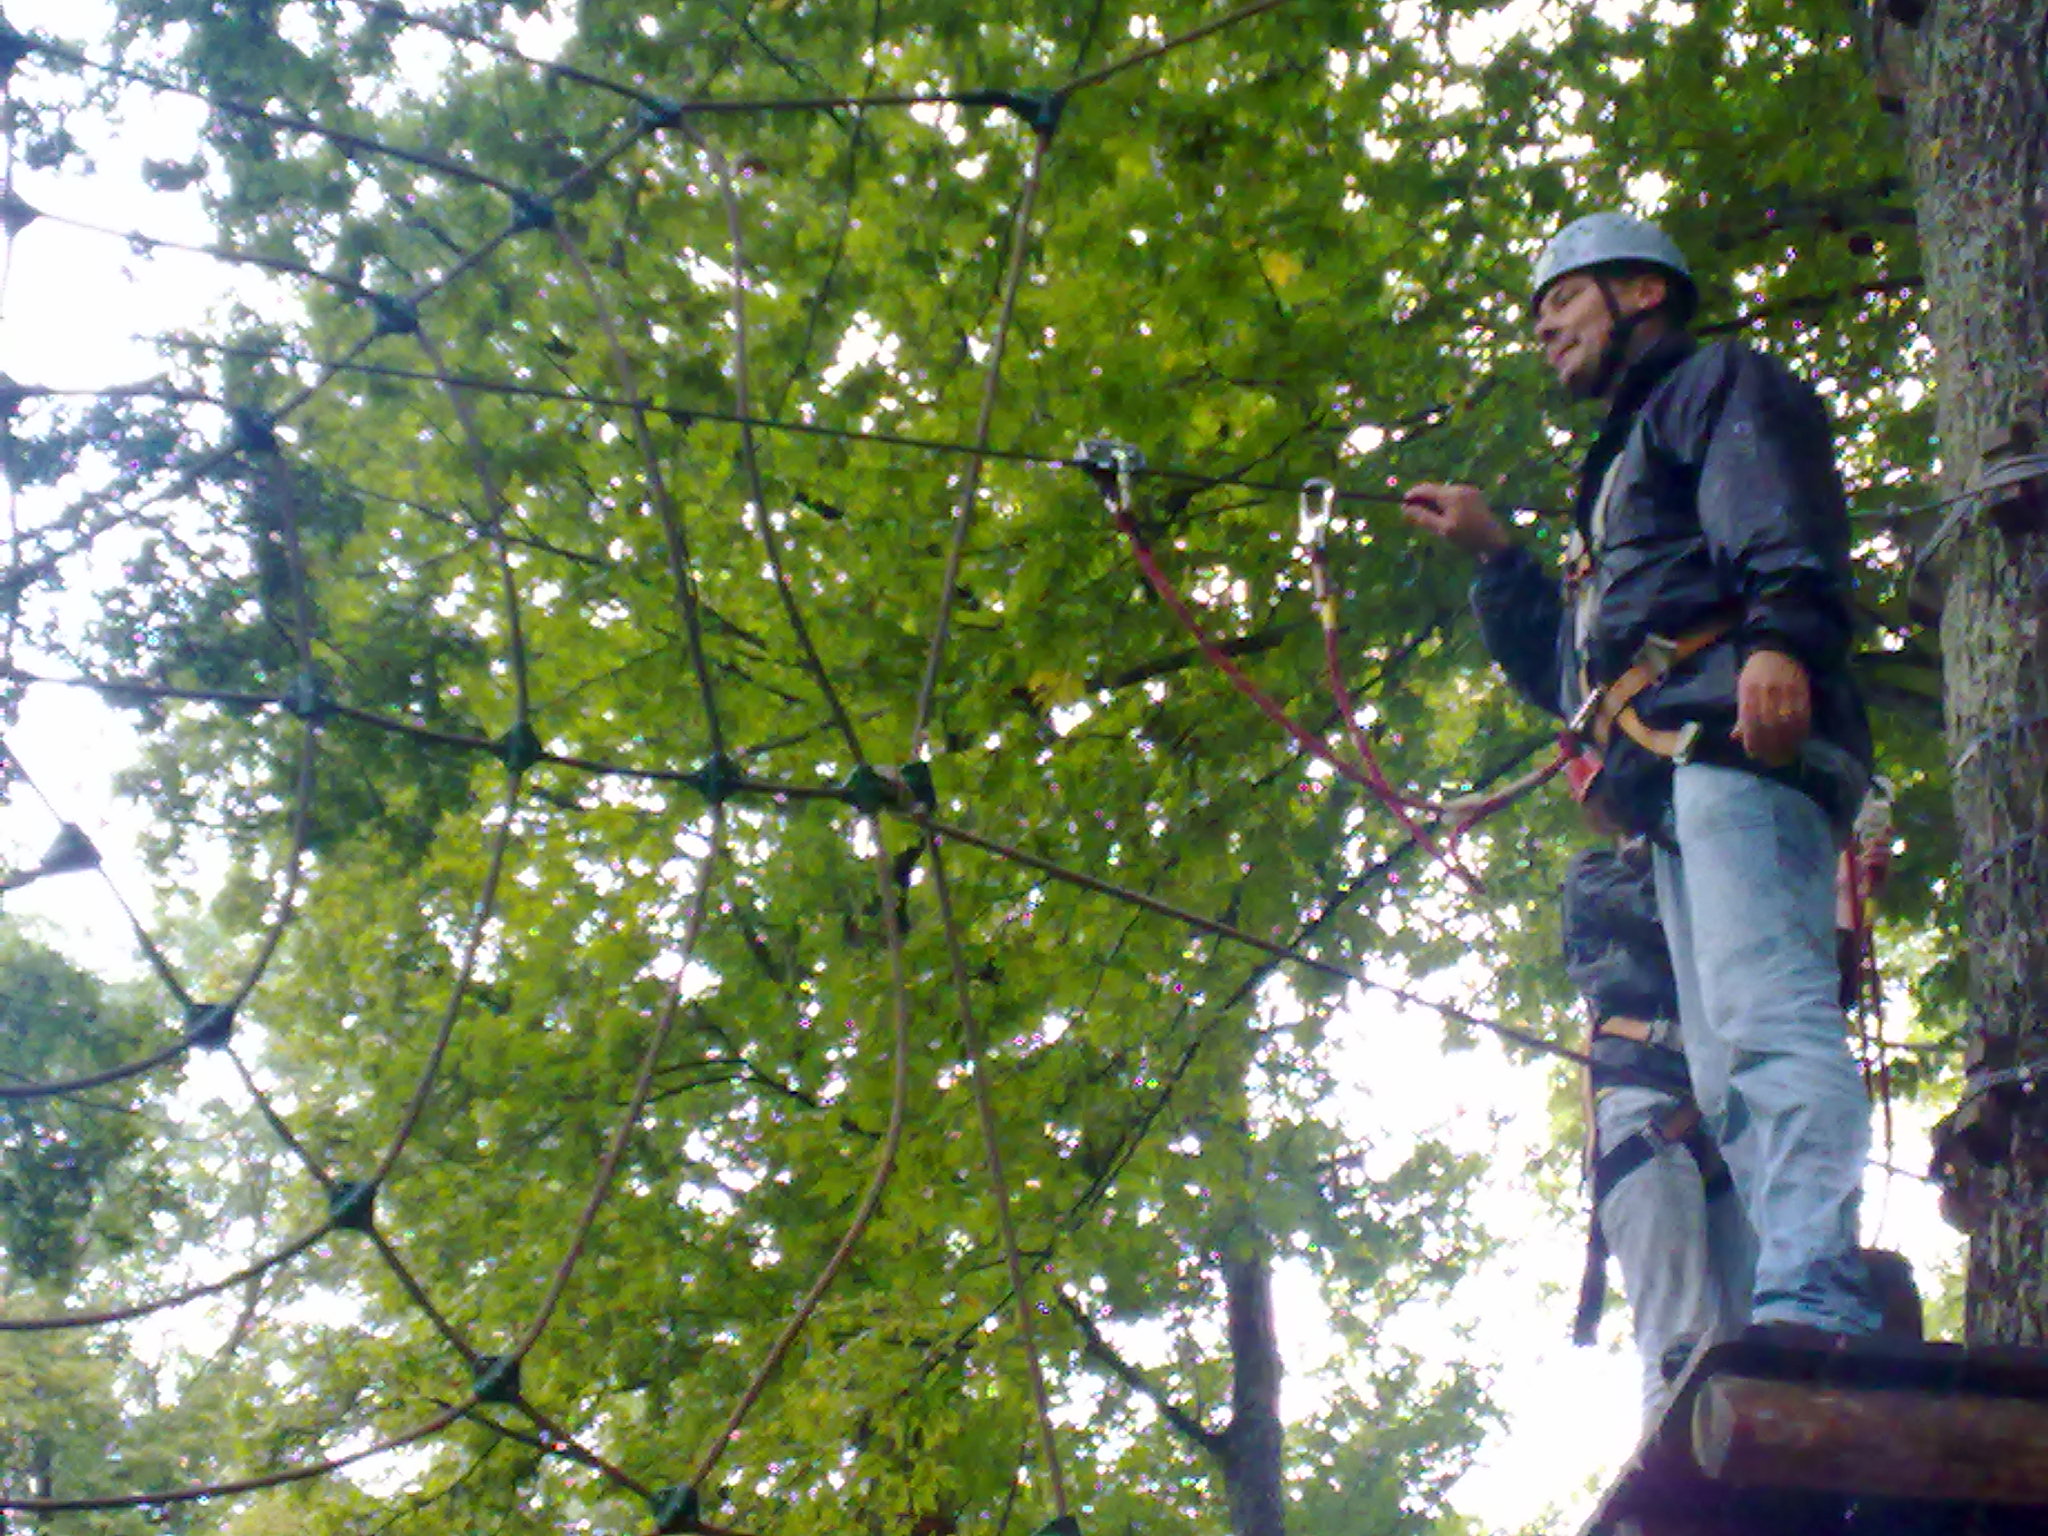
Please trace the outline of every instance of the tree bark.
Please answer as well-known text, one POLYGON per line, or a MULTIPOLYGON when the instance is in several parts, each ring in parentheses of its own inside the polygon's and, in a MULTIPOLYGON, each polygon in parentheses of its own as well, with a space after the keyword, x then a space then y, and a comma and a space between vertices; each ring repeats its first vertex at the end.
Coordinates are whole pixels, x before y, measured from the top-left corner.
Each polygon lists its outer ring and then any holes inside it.
POLYGON ((1694 1402, 1691 1426, 1694 1457, 1706 1476, 1739 1488, 1791 1489, 1852 1494, 1870 1498, 1929 1499, 2038 1508, 2048 1503, 2048 1404, 1976 1393, 1845 1387, 1720 1374, 1705 1382, 1694 1402))
MULTIPOLYGON (((1906 115, 1933 340, 1938 354, 1938 425, 1951 492, 1966 488, 2020 426, 2033 428, 2036 453, 2048 422, 2048 0, 1937 0, 1923 16, 1913 42, 1906 115)), ((2001 528, 1977 509, 1958 526, 1941 634, 1970 969, 1973 1051, 1983 1067, 1997 1069, 2048 1057, 2048 724, 2048 528, 2001 528)), ((1966 1320, 1971 1342, 2048 1343, 2048 1288, 2039 1258, 2048 1240, 2048 1079, 2038 1092, 2018 1096, 1990 1178, 1989 1220, 1971 1241, 1966 1320)))
POLYGON ((1122 1357, 1076 1298, 1061 1289, 1056 1297, 1080 1331, 1086 1354, 1132 1391, 1151 1402, 1174 1431, 1213 1460, 1223 1477, 1232 1536, 1285 1536, 1284 1430, 1279 1407, 1284 1372, 1273 1309, 1270 1250, 1249 1220, 1239 1225, 1220 1267, 1226 1294, 1226 1329, 1231 1367, 1231 1419, 1225 1430, 1207 1429, 1195 1414, 1175 1403, 1163 1387, 1122 1357))
POLYGON ((1233 1536, 1284 1536, 1283 1427, 1279 1405, 1283 1372, 1273 1308, 1270 1256, 1261 1240, 1248 1236, 1223 1261, 1232 1375, 1230 1425, 1222 1440, 1221 1455, 1233 1536))

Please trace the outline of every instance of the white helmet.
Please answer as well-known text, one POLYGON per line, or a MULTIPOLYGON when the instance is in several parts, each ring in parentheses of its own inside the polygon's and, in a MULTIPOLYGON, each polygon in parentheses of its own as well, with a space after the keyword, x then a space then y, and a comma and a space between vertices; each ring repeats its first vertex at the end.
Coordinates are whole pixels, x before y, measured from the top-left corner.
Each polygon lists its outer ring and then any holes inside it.
POLYGON ((1550 242, 1537 261, 1532 278, 1531 305, 1535 306, 1553 283, 1570 274, 1616 264, 1636 265, 1655 269, 1674 279, 1671 301, 1681 320, 1689 318, 1697 303, 1697 287, 1686 260, 1674 242, 1657 225, 1633 215, 1611 212, 1587 215, 1565 226, 1550 242))

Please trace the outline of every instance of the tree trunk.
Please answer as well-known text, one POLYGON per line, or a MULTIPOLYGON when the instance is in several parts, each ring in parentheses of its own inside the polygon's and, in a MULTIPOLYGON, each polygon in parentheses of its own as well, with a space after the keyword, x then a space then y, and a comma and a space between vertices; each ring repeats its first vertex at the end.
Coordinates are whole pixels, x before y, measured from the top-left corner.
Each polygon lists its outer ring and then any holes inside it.
POLYGON ((1887 1499, 1927 1499, 2037 1508, 2048 1506, 2048 1404, 1981 1393, 1850 1386, 1755 1378, 1724 1372, 1705 1381, 1694 1401, 1691 1425, 1693 1454, 1705 1476, 1736 1488, 1789 1489, 1887 1499))
POLYGON ((1230 1424, 1220 1447, 1233 1536, 1285 1536, 1285 1505, 1282 1472, 1283 1426, 1279 1410, 1283 1371, 1274 1319, 1270 1259, 1263 1240, 1247 1232, 1223 1262, 1232 1373, 1232 1410, 1230 1424))
MULTIPOLYGON (((2015 446, 2041 453, 2048 419, 2048 0, 1934 0, 1920 20, 1906 105, 1919 228, 1938 364, 1938 426, 1952 492, 2015 446)), ((1957 532, 1941 634, 1970 964, 1973 1049, 1982 1066, 1993 1069, 2048 1057, 2048 754, 2048 527, 1999 526, 1978 511, 1957 532)), ((1966 1328, 1971 1342, 2048 1343, 2048 1291, 2040 1258, 2048 1238, 2048 1090, 2015 1097, 2010 1133, 1991 1178, 1989 1220, 1971 1241, 1966 1328)), ((1879 11, 1897 15, 1897 0, 1872 0, 1879 11)))

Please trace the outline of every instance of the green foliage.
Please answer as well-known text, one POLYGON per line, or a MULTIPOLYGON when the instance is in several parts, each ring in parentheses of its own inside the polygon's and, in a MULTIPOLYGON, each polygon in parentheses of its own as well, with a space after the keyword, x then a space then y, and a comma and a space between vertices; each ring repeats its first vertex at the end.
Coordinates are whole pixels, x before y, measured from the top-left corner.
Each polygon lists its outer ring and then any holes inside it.
MULTIPOLYGON (((52 1098, 10 1098, 0 1105, 0 1306, 10 1318, 45 1316, 92 1299, 83 1277, 107 1267, 132 1269, 183 1203, 150 1160, 166 1129, 132 1079, 52 1098)), ((43 1335, 0 1331, 0 1484, 11 1495, 119 1493, 176 1482, 179 1434, 164 1432, 148 1401, 149 1377, 122 1339, 71 1332, 43 1335), (160 1439, 128 1437, 156 1426, 160 1439)), ((0 1052, 10 1084, 24 1088, 97 1076, 135 1060, 162 1045, 166 1025, 137 996, 108 988, 10 925, 0 928, 0 1052)), ((90 1536, 130 1536, 149 1528, 139 1512, 88 1516, 77 1528, 90 1536)))
MULTIPOLYGON (((129 1165, 150 1136, 150 1119, 139 1110, 135 1084, 117 1084, 49 1098, 10 1098, 0 1104, 0 1247, 9 1280, 52 1297, 62 1296, 93 1257, 122 1253, 143 1239, 153 1193, 148 1177, 129 1165)), ((165 1026, 133 997, 114 995, 52 951, 8 927, 0 929, 0 1023, 9 1078, 19 1085, 87 1080, 142 1056, 164 1043, 165 1026)))
MULTIPOLYGON (((900 1108, 904 1134, 881 1210, 706 1492, 707 1519, 777 1533, 1030 1528, 1049 1515, 926 832, 898 814, 871 827, 816 791, 908 757, 967 460, 868 440, 739 428, 731 270, 746 274, 746 408, 782 422, 960 443, 974 431, 1033 134, 1009 113, 977 107, 733 113, 646 136, 576 182, 639 118, 633 102, 332 0, 273 5, 128 0, 117 40, 131 63, 551 197, 551 230, 495 189, 369 148, 228 112, 151 175, 203 181, 228 245, 327 276, 169 356, 211 398, 279 415, 280 455, 217 456, 224 418, 40 407, 19 451, 37 483, 149 505, 87 632, 52 619, 46 641, 92 675, 125 677, 149 745, 129 784, 157 812, 161 858, 226 847, 232 872, 182 958, 212 986, 238 978, 296 866, 298 915, 248 1007, 263 1071, 325 1174, 366 1179, 391 1154, 378 1228, 459 1337, 484 1354, 514 1348, 557 1274, 569 1283, 523 1374, 528 1400, 652 1486, 684 1481, 852 1219, 900 1108), (738 795, 717 819, 679 775, 721 751, 789 796, 738 795), (163 689, 283 696, 310 674, 344 713, 312 720, 163 689), (661 1037, 608 1200, 578 1225, 649 1042, 661 1037), (518 778, 479 747, 529 721, 552 757, 518 778), (378 334, 374 304, 416 292, 421 335, 378 334), (786 598, 816 637, 822 680, 797 641, 786 598), (758 537, 765 517, 788 577, 780 592, 758 537), (891 1102, 899 1004, 907 1102, 891 1102), (702 935, 681 950, 710 859, 702 935)), ((1756 310, 1760 334, 1831 385, 1852 465, 1873 480, 1911 479, 1928 430, 1885 386, 1916 335, 1911 230, 1893 219, 1895 160, 1827 6, 1781 0, 1558 12, 1517 34, 1488 9, 1300 1, 1073 94, 1048 147, 994 412, 993 441, 1054 458, 1103 430, 1213 480, 1142 479, 1141 521, 1171 577, 1268 690, 1306 721, 1331 718, 1287 486, 1321 473, 1366 490, 1461 474, 1534 508, 1564 504, 1570 429, 1521 339, 1526 262, 1563 215, 1669 186, 1668 221, 1702 263, 1713 321, 1756 310)), ((943 851, 1075 1496, 1090 1531, 1219 1528, 1217 1464, 1095 1359, 1049 1294, 1057 1286, 1136 1354, 1159 1394, 1221 1428, 1232 1385, 1218 1256, 1248 1245, 1311 1274, 1372 1372, 1291 1426, 1287 1473, 1297 1533, 1450 1531, 1444 1497, 1487 1418, 1474 1377, 1436 1379, 1372 1342, 1394 1308, 1436 1304, 1486 1245, 1463 1207, 1475 1164, 1432 1143, 1372 1178, 1318 1046, 1342 987, 954 840, 943 851)), ((1579 832, 1559 796, 1528 801, 1465 840, 1484 902, 1415 854, 1383 811, 1321 778, 1188 646, 1076 472, 998 458, 985 465, 929 722, 938 819, 1383 978, 1449 971, 1482 1010, 1565 1034, 1551 893, 1579 832)), ((665 5, 586 0, 565 63, 675 99, 1042 88, 1211 17, 1191 0, 1153 9, 665 5)), ((211 1418, 227 1471, 279 1468, 411 1427, 468 1390, 467 1364, 361 1234, 336 1233, 264 1284, 249 1341, 165 1405, 211 1418)), ((1543 748, 1545 730, 1492 679, 1463 614, 1464 570, 1414 543, 1389 505, 1348 503, 1335 557, 1352 679, 1395 781, 1434 794, 1514 774, 1543 748)), ((646 1512, 506 1410, 438 1436, 383 1482, 329 1478, 194 1517, 218 1532, 641 1530, 646 1512)), ((1912 809, 1901 933, 1943 921, 1922 815, 1942 772, 1916 718, 1886 736, 1912 809)), ((269 1251, 325 1212, 305 1168, 237 1136, 269 1251)), ((1873 607, 1899 604, 1897 549, 1873 541, 1873 607)), ((532 8, 476 4, 447 14, 486 31, 532 8)), ((1928 663, 1908 644, 1882 663, 1909 694, 1928 663)))

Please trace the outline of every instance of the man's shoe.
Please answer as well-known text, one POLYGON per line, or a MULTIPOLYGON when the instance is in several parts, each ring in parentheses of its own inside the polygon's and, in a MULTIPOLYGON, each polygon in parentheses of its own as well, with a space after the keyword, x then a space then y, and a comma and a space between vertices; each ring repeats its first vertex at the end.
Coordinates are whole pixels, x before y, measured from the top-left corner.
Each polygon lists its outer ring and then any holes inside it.
POLYGON ((1879 1332, 1886 1336, 1916 1342, 1924 1341, 1924 1309, 1910 1263, 1900 1254, 1887 1250, 1865 1248, 1858 1250, 1867 1272, 1869 1296, 1880 1315, 1879 1332))

